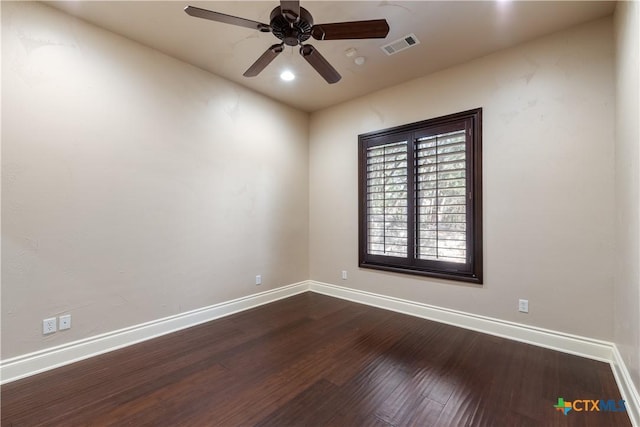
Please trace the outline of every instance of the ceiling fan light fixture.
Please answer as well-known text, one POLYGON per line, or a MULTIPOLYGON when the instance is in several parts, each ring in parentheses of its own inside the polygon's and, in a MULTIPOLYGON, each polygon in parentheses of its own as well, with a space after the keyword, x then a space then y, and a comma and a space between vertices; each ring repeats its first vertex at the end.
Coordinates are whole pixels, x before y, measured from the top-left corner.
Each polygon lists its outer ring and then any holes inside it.
POLYGON ((295 74, 287 69, 280 74, 280 78, 285 81, 291 81, 295 79, 295 74))
MULTIPOLYGON (((300 6, 300 0, 281 0, 279 5, 271 11, 269 24, 196 7, 187 5, 184 10, 188 15, 199 18, 247 28, 264 32, 271 32, 280 42, 269 47, 244 73, 244 77, 255 77, 261 72, 283 51, 285 46, 300 47, 299 54, 330 84, 336 83, 341 79, 340 75, 315 47, 305 42, 312 37, 316 40, 346 40, 357 39, 386 38, 390 29, 386 19, 315 24, 309 11, 300 6)), ((283 80, 290 81, 296 77, 292 72, 284 72, 280 75, 283 80)), ((354 47, 346 52, 348 57, 354 57, 357 52, 354 47)))

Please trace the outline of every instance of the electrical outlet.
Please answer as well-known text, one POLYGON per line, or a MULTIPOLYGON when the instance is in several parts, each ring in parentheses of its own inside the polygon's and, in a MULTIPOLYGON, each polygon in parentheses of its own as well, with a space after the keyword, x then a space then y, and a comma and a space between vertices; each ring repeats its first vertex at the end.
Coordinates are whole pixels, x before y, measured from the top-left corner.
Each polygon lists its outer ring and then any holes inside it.
POLYGON ((59 317, 59 330, 63 330, 72 328, 71 327, 71 315, 64 315, 59 317))
POLYGON ((55 333, 57 329, 56 328, 57 319, 55 317, 53 318, 44 319, 43 322, 43 334, 48 334, 55 333))
POLYGON ((344 270, 342 272, 342 280, 347 280, 347 272, 348 271, 344 270))
POLYGON ((528 300, 524 299, 520 299, 519 302, 518 308, 520 312, 527 313, 529 312, 528 305, 528 300))
POLYGON ((260 285, 262 284, 262 280, 261 275, 256 275, 255 282, 256 285, 260 285))

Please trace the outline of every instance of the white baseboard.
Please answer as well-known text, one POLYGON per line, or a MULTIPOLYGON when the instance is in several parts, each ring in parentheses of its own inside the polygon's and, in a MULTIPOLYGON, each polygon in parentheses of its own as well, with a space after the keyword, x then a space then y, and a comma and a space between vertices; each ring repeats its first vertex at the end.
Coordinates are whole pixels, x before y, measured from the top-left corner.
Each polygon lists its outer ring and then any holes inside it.
POLYGON ((199 324, 305 292, 309 290, 308 281, 302 282, 278 288, 179 314, 95 336, 5 360, 0 362, 0 383, 6 383, 118 349, 199 324))
POLYGON ((640 426, 640 395, 635 387, 628 370, 619 352, 618 348, 614 344, 613 351, 613 358, 611 362, 612 369, 623 399, 625 400, 628 414, 630 418, 632 425, 636 427, 640 426))
POLYGON ((612 343, 540 328, 479 315, 464 312, 358 290, 310 280, 310 290, 315 292, 393 311, 468 329, 560 351, 596 360, 608 362, 612 360, 612 343))
POLYGON ((309 289, 314 292, 376 307, 431 320, 538 346, 605 362, 610 364, 623 399, 625 400, 629 417, 633 426, 640 427, 640 399, 626 367, 614 343, 589 338, 493 318, 396 298, 315 281, 309 281, 309 289))
POLYGON ((588 358, 610 363, 622 397, 626 401, 628 414, 633 425, 640 427, 640 398, 616 346, 612 343, 488 317, 334 285, 315 281, 305 281, 255 294, 111 332, 9 359, 0 362, 0 383, 6 383, 141 342, 301 293, 309 291, 439 322, 588 358))

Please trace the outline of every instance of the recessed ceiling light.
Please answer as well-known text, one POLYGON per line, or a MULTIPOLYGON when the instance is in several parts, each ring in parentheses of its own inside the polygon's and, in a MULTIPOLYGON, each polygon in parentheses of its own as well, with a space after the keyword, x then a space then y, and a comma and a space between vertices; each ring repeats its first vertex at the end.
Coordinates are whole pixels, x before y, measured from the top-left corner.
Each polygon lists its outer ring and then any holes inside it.
POLYGON ((288 70, 281 73, 280 78, 285 81, 291 81, 295 79, 295 75, 290 71, 289 72, 288 70))
POLYGON ((355 48, 352 47, 345 50, 345 55, 348 57, 352 57, 356 55, 357 51, 355 48))

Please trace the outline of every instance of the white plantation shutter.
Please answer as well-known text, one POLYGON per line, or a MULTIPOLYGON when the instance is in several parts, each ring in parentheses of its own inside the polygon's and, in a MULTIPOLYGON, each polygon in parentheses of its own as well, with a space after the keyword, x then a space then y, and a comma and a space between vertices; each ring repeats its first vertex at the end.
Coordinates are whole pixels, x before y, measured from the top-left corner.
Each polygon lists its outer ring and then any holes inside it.
POLYGON ((482 237, 481 108, 359 136, 359 258, 361 267, 403 272, 478 283, 482 283, 482 237))
POLYGON ((367 158, 367 206, 368 254, 383 255, 407 258, 408 248, 408 172, 407 141, 401 141, 372 147, 368 149, 366 154, 367 158))

